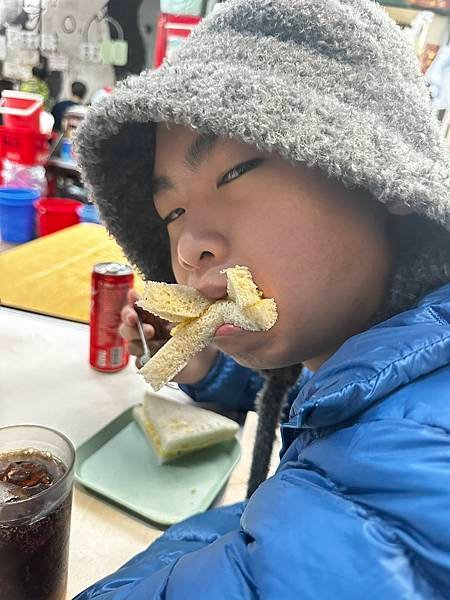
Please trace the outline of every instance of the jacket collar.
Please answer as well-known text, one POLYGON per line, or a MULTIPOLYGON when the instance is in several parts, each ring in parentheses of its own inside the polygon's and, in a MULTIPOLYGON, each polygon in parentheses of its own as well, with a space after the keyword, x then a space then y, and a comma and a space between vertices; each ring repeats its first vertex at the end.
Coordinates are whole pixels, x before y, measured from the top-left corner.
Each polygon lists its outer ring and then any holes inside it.
POLYGON ((375 402, 397 389, 432 371, 450 363, 450 283, 423 297, 417 306, 347 340, 338 350, 307 382, 301 389, 291 408, 290 419, 282 428, 292 432, 283 431, 284 442, 291 437, 295 430, 334 427, 357 416, 375 402))

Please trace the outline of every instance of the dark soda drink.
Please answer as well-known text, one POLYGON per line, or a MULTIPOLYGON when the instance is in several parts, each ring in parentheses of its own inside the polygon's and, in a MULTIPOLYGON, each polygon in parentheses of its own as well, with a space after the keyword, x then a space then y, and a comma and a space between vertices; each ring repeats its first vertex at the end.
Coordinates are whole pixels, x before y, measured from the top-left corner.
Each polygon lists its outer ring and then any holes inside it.
POLYGON ((50 451, 36 448, 2 450, 0 444, 0 598, 7 600, 64 600, 66 594, 72 488, 70 477, 73 464, 67 465, 50 451))

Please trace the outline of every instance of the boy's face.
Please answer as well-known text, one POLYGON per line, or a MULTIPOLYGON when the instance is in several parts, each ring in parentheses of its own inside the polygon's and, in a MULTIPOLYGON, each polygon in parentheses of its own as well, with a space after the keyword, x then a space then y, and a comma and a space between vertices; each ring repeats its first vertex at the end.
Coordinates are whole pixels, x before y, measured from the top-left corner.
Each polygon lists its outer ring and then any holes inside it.
POLYGON ((288 163, 277 155, 259 151, 255 147, 225 138, 206 138, 188 127, 159 125, 157 131, 154 177, 154 202, 159 215, 167 221, 174 273, 178 282, 195 288, 208 297, 216 299, 226 296, 226 277, 219 272, 229 266, 245 265, 251 270, 254 280, 266 297, 273 297, 277 303, 279 316, 276 325, 268 332, 247 332, 234 327, 230 334, 214 338, 215 345, 244 365, 254 368, 274 368, 302 362, 314 370, 349 337, 365 328, 384 297, 391 267, 391 250, 388 232, 388 217, 385 208, 357 191, 350 191, 318 170, 288 163))

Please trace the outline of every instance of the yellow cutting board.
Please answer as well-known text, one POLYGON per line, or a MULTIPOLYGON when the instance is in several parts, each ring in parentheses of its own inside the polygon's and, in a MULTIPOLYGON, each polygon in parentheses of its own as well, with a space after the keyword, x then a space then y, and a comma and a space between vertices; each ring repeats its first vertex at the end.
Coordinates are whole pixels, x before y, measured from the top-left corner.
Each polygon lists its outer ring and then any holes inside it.
MULTIPOLYGON (((89 322, 91 285, 91 276, 93 265, 102 262, 111 262, 128 263, 121 250, 102 225, 83 223, 59 231, 55 233, 24 244, 0 254, 0 300, 2 305, 13 307, 81 322, 89 322)), ((135 273, 135 287, 139 293, 143 291, 143 280, 135 273)))

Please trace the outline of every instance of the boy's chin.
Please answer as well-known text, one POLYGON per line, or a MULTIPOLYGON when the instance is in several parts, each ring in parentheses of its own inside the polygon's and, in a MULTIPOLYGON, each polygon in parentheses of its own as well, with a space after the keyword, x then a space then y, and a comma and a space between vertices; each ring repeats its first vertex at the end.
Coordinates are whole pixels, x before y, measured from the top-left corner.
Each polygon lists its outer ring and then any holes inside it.
POLYGON ((261 370, 276 369, 286 367, 296 363, 296 361, 283 360, 273 356, 261 356, 254 353, 244 354, 233 354, 230 355, 239 365, 255 370, 261 370))
POLYGON ((284 344, 280 344, 277 336, 269 335, 271 332, 244 332, 240 335, 214 338, 214 342, 217 348, 234 359, 239 365, 256 370, 277 369, 294 365, 301 362, 297 355, 297 352, 284 344))

